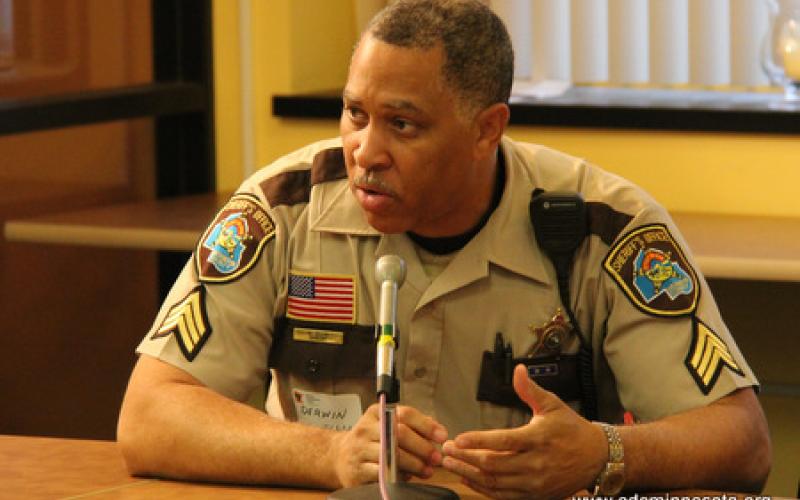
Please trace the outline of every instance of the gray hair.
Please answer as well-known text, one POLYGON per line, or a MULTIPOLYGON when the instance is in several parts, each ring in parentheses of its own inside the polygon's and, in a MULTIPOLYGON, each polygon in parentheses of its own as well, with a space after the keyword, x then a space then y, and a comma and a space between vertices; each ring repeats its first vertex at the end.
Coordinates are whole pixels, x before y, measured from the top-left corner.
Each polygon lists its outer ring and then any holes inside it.
POLYGON ((503 23, 491 9, 478 0, 397 0, 380 12, 370 23, 366 30, 370 35, 383 42, 400 47, 427 50, 441 43, 444 51, 444 61, 442 69, 444 80, 456 93, 468 109, 481 109, 496 103, 508 103, 513 79, 513 50, 508 33, 503 23))

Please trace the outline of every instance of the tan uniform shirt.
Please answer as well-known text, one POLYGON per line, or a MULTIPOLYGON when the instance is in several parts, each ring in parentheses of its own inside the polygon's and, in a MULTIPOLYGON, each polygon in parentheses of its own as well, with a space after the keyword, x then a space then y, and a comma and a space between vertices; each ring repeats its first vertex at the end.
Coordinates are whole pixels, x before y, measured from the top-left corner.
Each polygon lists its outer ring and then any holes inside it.
MULTIPOLYGON (((398 299, 399 346, 397 364, 401 401, 439 419, 453 436, 464 430, 522 425, 531 416, 526 412, 476 400, 482 355, 493 348, 495 333, 502 332, 518 357, 540 351, 542 332, 561 307, 553 266, 536 244, 528 212, 532 189, 579 191, 590 207, 590 234, 579 248, 572 268, 571 301, 581 329, 592 345, 600 418, 618 423, 626 409, 642 422, 707 404, 737 389, 758 384, 730 335, 684 241, 665 210, 639 188, 584 161, 550 149, 503 139, 501 149, 507 174, 502 200, 484 227, 431 281, 411 240, 404 234, 382 235, 369 226, 347 183, 339 139, 314 144, 278 160, 248 179, 207 230, 138 350, 181 368, 220 393, 241 401, 266 379, 269 358, 275 374, 271 388, 285 418, 340 428, 375 401, 374 337, 379 291, 374 275, 375 260, 391 253, 404 258, 408 271, 398 299)), ((573 335, 563 342, 566 353, 578 351, 578 339, 573 335)))

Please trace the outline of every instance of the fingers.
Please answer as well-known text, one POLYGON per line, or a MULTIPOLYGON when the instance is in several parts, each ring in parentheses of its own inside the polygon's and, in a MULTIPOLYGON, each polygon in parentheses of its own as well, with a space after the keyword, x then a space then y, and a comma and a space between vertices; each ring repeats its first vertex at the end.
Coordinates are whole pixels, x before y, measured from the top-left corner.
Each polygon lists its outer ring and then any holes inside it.
POLYGON ((519 428, 466 432, 456 437, 454 441, 450 441, 454 447, 462 449, 477 449, 501 451, 520 451, 530 447, 529 438, 526 434, 524 426, 519 428))
POLYGON ((534 380, 529 377, 527 368, 522 364, 518 364, 515 368, 513 375, 513 386, 516 393, 532 410, 535 415, 550 411, 565 405, 559 398, 552 393, 540 387, 534 380))
POLYGON ((379 454, 379 447, 377 441, 377 427, 375 423, 376 413, 369 408, 359 419, 352 429, 346 432, 336 433, 331 442, 331 451, 335 473, 340 484, 344 487, 349 487, 376 480, 378 471, 377 461, 379 454))
MULTIPOLYGON (((472 448, 501 451, 505 450, 518 451, 527 449, 535 445, 529 430, 524 426, 517 428, 467 432, 456 437, 455 445, 460 448, 472 448)), ((555 395, 541 387, 529 378, 527 368, 520 363, 514 370, 513 383, 515 391, 522 400, 533 410, 534 418, 555 411, 569 407, 555 395)))
POLYGON ((403 423, 415 432, 430 441, 440 444, 444 443, 447 438, 447 431, 445 427, 432 418, 409 406, 398 406, 397 411, 398 421, 403 423))
MULTIPOLYGON (((433 467, 441 465, 442 455, 437 445, 444 442, 448 436, 446 430, 441 424, 411 407, 403 406, 398 406, 396 413, 397 462, 398 468, 401 472, 424 478, 430 477, 433 473, 433 467)), ((376 445, 379 440, 379 426, 380 410, 378 405, 371 405, 362 416, 362 420, 352 430, 361 441, 376 445)), ((370 453, 369 460, 376 462, 379 455, 370 453)))
POLYGON ((438 448, 432 442, 418 434, 417 432, 405 424, 399 423, 397 426, 397 438, 398 448, 407 452, 417 457, 427 465, 436 466, 441 465, 442 455, 438 448))
POLYGON ((524 464, 521 462, 519 453, 507 451, 493 451, 482 449, 463 449, 456 446, 453 441, 447 441, 443 448, 444 453, 449 457, 468 464, 477 469, 492 473, 510 473, 517 472, 524 464))
POLYGON ((379 477, 379 467, 377 463, 369 462, 360 462, 355 468, 347 484, 343 484, 344 487, 351 487, 359 485, 378 481, 379 477))
POLYGON ((432 467, 441 465, 442 455, 437 446, 445 441, 447 437, 447 430, 434 419, 423 414, 414 408, 406 406, 397 406, 397 436, 398 448, 420 462, 411 461, 411 466, 402 468, 422 477, 428 477, 433 472, 432 467))
MULTIPOLYGON (((563 471, 553 464, 574 464, 575 458, 581 454, 580 438, 582 425, 592 425, 584 420, 554 394, 542 388, 529 378, 527 368, 519 364, 514 371, 513 383, 516 394, 534 411, 534 416, 527 424, 517 428, 467 432, 444 444, 443 450, 446 455, 442 463, 445 468, 462 477, 465 483, 477 492, 496 498, 563 497, 562 492, 576 490, 575 484, 563 484, 559 480, 563 471)), ((573 483, 583 484, 583 478, 576 478, 573 483)))
POLYGON ((444 458, 443 465, 446 469, 462 477, 465 484, 486 495, 497 498, 515 498, 522 497, 530 478, 520 474, 520 469, 515 473, 504 473, 486 470, 450 456, 444 458))
POLYGON ((360 440, 368 442, 379 441, 380 436, 379 421, 379 408, 377 404, 374 404, 369 406, 365 412, 361 416, 357 422, 350 431, 352 433, 360 440))
POLYGON ((397 458, 398 470, 405 473, 425 479, 430 478, 433 474, 434 470, 432 465, 428 462, 423 460, 416 456, 398 447, 397 454, 397 458))

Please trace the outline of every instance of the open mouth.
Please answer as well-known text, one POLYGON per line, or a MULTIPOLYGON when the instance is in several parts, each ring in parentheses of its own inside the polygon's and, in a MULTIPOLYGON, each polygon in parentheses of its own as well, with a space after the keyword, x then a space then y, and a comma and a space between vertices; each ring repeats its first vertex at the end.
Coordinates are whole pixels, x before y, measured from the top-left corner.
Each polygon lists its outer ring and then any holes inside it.
POLYGON ((362 208, 368 212, 375 214, 382 214, 391 211, 396 202, 395 197, 392 191, 382 186, 377 186, 378 182, 361 182, 355 184, 355 194, 362 208))
POLYGON ((373 188, 374 187, 363 186, 359 186, 359 188, 367 194, 370 195, 386 195, 388 194, 384 192, 373 188))
POLYGON ((372 177, 374 178, 366 178, 356 179, 355 185, 357 189, 363 192, 364 194, 372 196, 383 196, 394 197, 394 192, 379 179, 372 177))

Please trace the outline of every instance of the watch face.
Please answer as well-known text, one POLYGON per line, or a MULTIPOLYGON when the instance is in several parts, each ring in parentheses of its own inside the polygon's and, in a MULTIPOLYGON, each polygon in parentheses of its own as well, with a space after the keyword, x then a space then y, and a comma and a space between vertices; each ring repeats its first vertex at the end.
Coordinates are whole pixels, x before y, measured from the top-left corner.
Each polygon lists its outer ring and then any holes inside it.
POLYGON ((609 470, 601 480, 601 490, 604 495, 615 495, 621 491, 624 484, 624 473, 620 470, 609 470))

